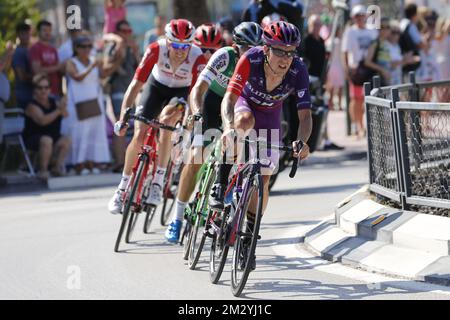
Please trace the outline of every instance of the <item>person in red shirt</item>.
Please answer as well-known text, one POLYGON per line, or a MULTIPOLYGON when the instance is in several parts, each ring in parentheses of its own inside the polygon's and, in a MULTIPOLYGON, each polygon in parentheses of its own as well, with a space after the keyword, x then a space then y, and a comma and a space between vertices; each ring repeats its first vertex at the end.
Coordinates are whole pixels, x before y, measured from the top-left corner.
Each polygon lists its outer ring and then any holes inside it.
POLYGON ((33 74, 46 74, 50 81, 51 93, 54 97, 60 97, 62 92, 62 72, 64 69, 64 64, 59 62, 57 49, 50 44, 52 33, 52 24, 45 20, 41 20, 37 26, 38 36, 39 40, 29 49, 29 58, 33 74))

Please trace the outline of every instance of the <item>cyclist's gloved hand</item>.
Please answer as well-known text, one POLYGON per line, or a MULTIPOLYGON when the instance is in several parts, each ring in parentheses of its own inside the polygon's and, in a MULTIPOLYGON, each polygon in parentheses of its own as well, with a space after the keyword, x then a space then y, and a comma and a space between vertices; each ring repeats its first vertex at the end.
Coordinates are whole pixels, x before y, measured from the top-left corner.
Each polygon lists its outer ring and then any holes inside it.
POLYGON ((309 155, 309 146, 304 142, 300 140, 297 140, 292 142, 292 146, 294 150, 293 156, 302 160, 308 157, 309 155))

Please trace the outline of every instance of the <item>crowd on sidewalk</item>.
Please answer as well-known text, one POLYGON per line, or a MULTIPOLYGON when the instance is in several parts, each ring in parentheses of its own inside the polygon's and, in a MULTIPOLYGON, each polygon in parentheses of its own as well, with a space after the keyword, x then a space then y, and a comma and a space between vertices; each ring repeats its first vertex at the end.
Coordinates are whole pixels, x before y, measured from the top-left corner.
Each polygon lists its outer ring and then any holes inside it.
MULTIPOLYGON (((86 30, 68 30, 68 40, 57 49, 52 43, 53 25, 44 19, 35 26, 23 22, 16 26, 17 39, 15 43, 8 42, 5 48, 0 48, 0 124, 5 104, 11 96, 10 87, 4 71, 12 68, 14 72, 14 94, 17 107, 23 109, 26 118, 23 136, 27 148, 39 155, 39 175, 45 180, 50 174, 58 176, 66 174, 68 169, 79 175, 96 174, 106 169, 121 172, 123 167, 127 138, 112 135, 112 126, 118 119, 123 98, 141 59, 139 50, 162 37, 167 20, 162 16, 156 16, 154 23, 155 28, 146 33, 144 43, 136 44, 123 0, 105 0, 105 20, 102 47, 95 47, 92 35, 86 30), (31 39, 35 31, 38 39, 31 39)), ((302 41, 300 54, 309 67, 309 74, 324 80, 329 110, 343 110, 343 88, 346 81, 350 84, 350 101, 349 110, 352 123, 352 133, 361 138, 365 135, 363 116, 364 112, 362 83, 370 75, 379 74, 386 85, 399 84, 407 71, 414 70, 419 81, 431 81, 450 78, 450 19, 438 16, 436 11, 410 3, 404 7, 404 17, 401 21, 383 18, 378 30, 366 24, 367 10, 362 4, 351 8, 349 25, 338 28, 335 37, 330 37, 331 21, 315 13, 307 18, 307 35, 302 41)), ((244 14, 248 20, 264 24, 274 20, 289 20, 295 24, 296 14, 301 11, 272 12, 263 6, 271 1, 252 1, 244 14)), ((225 46, 229 41, 232 27, 222 21, 221 26, 225 46)), ((340 149, 326 137, 325 147, 340 149)))

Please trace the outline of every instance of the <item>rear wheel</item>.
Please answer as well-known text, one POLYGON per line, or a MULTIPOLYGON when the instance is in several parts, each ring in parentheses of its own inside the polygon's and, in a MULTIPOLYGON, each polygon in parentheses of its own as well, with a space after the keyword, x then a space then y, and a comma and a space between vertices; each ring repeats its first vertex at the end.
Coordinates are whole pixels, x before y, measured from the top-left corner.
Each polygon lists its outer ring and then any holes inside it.
POLYGON ((163 203, 162 207, 161 212, 160 222, 162 226, 166 226, 169 221, 170 215, 174 205, 177 192, 178 182, 178 173, 180 169, 176 167, 176 164, 172 161, 170 161, 166 176, 163 193, 163 203))
POLYGON ((261 175, 257 174, 252 181, 248 181, 248 193, 245 197, 240 199, 237 214, 241 215, 238 221, 236 239, 234 243, 234 247, 232 263, 231 282, 232 292, 234 296, 240 296, 246 284, 250 271, 252 271, 252 264, 255 253, 256 246, 259 235, 259 228, 262 215, 263 193, 263 184, 261 175), (252 194, 257 194, 258 198, 257 203, 257 209, 255 215, 254 227, 252 231, 247 229, 247 219, 246 215, 252 194))
POLYGON ((143 232, 146 234, 150 233, 150 226, 155 214, 156 208, 154 205, 147 205, 146 208, 146 212, 144 226, 143 232))

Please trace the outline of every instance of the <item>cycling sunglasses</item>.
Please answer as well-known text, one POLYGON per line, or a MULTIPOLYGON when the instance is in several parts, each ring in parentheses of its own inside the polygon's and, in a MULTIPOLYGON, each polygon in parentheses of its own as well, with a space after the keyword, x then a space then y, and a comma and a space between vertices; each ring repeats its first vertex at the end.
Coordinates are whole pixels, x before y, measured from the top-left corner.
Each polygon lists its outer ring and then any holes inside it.
POLYGON ((217 51, 216 49, 208 48, 201 48, 203 54, 204 53, 211 52, 209 53, 213 54, 217 51))
POLYGON ((173 49, 178 50, 186 50, 190 48, 191 46, 191 44, 180 43, 172 42, 170 44, 173 49))
POLYGON ((281 57, 289 57, 287 58, 295 57, 297 56, 297 52, 296 50, 290 51, 286 51, 281 49, 275 48, 270 46, 271 51, 276 55, 274 56, 281 57))

